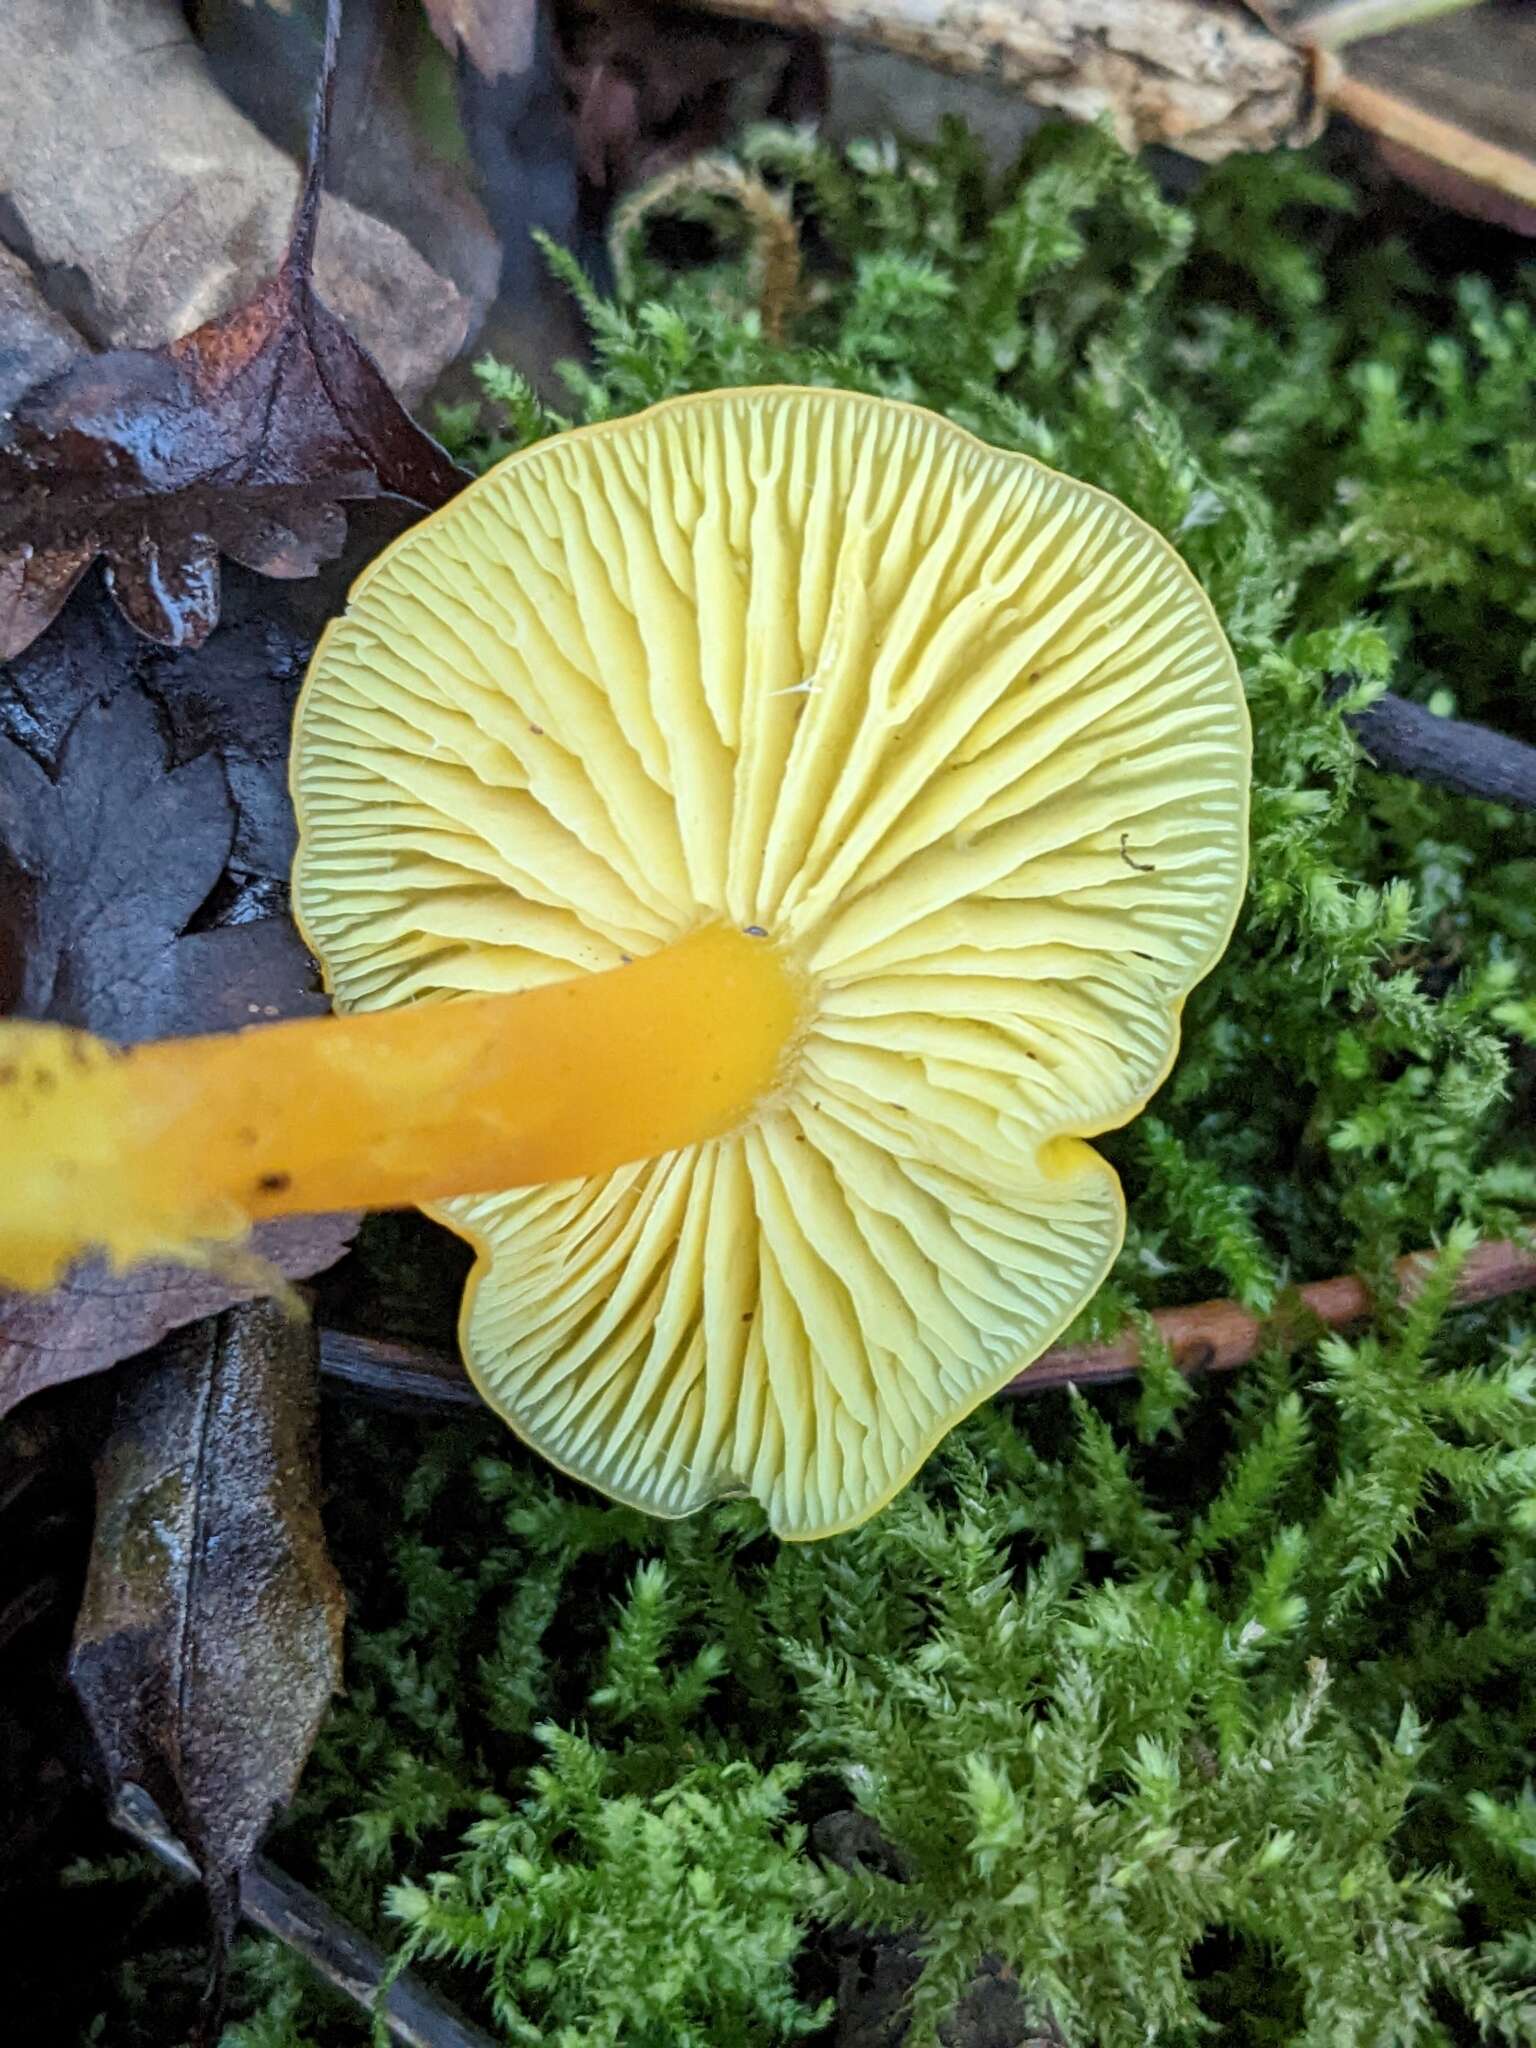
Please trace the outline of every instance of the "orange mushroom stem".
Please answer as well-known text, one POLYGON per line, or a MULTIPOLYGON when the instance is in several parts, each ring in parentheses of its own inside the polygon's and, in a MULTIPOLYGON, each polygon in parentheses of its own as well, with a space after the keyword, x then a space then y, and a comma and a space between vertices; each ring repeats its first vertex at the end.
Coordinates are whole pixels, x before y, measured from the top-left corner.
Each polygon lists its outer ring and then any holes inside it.
POLYGON ((52 1284, 75 1257, 96 1249, 122 1265, 150 1256, 199 1257, 274 1215, 403 1206, 459 1195, 587 1176, 721 1135, 744 1122, 784 1079, 807 1009, 807 984, 790 957, 766 939, 716 924, 623 967, 521 991, 120 1048, 64 1026, 0 1024, 0 1284, 37 1288, 52 1284))

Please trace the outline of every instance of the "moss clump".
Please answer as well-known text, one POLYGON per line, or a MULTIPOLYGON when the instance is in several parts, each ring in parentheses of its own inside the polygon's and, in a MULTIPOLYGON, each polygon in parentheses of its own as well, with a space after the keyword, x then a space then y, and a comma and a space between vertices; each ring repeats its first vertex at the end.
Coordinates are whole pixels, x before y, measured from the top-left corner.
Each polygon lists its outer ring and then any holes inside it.
MULTIPOLYGON (((1125 1255, 1082 1327, 1220 1291, 1266 1307, 1291 1283, 1444 1242, 1435 1285, 1364 1333, 1263 1356, 1228 1385, 1189 1389, 1168 1369, 1085 1400, 1055 1394, 976 1416, 874 1525, 813 1549, 776 1549, 741 1506, 667 1528, 580 1495, 491 1432, 343 1416, 330 1437, 336 1546, 356 1599, 349 1677, 278 1853, 513 2041, 646 2048, 826 2037, 837 1922, 921 1945, 910 2041, 931 2044, 983 1953, 1006 1959, 1032 2012, 1070 2043, 1410 2044, 1536 2038, 1530 1730, 1536 1723, 1536 1340, 1527 1306, 1445 1314, 1456 1267, 1476 1234, 1520 1228, 1536 1205, 1536 832, 1530 819, 1377 774, 1359 755, 1344 715, 1387 686, 1527 734, 1536 729, 1536 318, 1519 287, 1439 286, 1352 217, 1353 195, 1304 158, 1239 162, 1211 176, 1184 211, 1094 131, 1047 133, 1001 185, 958 131, 928 149, 827 151, 781 131, 748 138, 743 161, 793 194, 808 262, 784 341, 767 341, 719 200, 720 252, 684 275, 663 269, 654 218, 622 305, 584 297, 596 353, 571 379, 575 418, 605 418, 679 391, 760 381, 832 382, 917 400, 1115 492, 1172 539, 1211 593, 1242 661, 1258 738, 1251 893, 1236 941, 1188 1007, 1182 1060, 1148 1116, 1108 1142, 1132 1204, 1125 1255), (852 1867, 815 1855, 817 1821, 854 1806, 885 1846, 852 1867)), ((277 1952, 262 1952, 241 2048, 356 2043, 367 2029, 318 2000, 277 1952)), ((494 427, 471 409, 448 427, 481 460, 559 424, 508 371, 484 368, 494 427)))

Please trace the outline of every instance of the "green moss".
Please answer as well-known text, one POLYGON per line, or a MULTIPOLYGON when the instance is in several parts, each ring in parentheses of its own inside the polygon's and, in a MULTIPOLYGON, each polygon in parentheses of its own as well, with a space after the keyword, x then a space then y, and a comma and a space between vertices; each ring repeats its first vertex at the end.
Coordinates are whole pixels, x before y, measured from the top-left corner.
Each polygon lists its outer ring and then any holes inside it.
MULTIPOLYGON (((747 160, 795 189, 809 288, 782 346, 764 340, 739 254, 672 276, 643 248, 627 304, 585 300, 596 353, 569 381, 577 420, 728 382, 827 381, 915 399, 1114 491, 1172 538, 1213 596, 1241 659, 1257 730, 1252 889, 1234 945, 1188 1007, 1183 1057, 1148 1117, 1108 1141, 1132 1203, 1125 1255, 1082 1328, 1219 1291, 1265 1308, 1293 1283, 1444 1242, 1436 1285, 1365 1332, 1263 1356, 1226 1384, 1187 1389, 1164 1363, 1139 1388, 1046 1397, 977 1415, 874 1525, 815 1548, 776 1548, 740 1505, 669 1528, 577 1493, 490 1428, 344 1419, 329 1442, 336 1543, 356 1601, 348 1682, 277 1852, 514 2042, 769 2043, 824 2031, 833 1923, 918 1932, 927 1956, 910 2039, 928 2044, 983 1952, 1000 1953, 1070 2042, 1369 2044, 1536 2039, 1529 1732, 1536 1723, 1536 1342, 1527 1305, 1445 1312, 1455 1272, 1475 1234, 1516 1228, 1536 1204, 1536 834, 1531 820, 1376 773, 1343 718, 1385 685, 1523 731, 1536 729, 1536 326, 1527 294, 1435 286, 1352 217, 1355 198, 1304 158, 1235 163, 1177 210, 1098 133, 1050 132, 1001 184, 956 130, 930 150, 828 152, 783 132, 748 138, 747 160), (851 1805, 879 1824, 900 1865, 845 1869, 811 1853, 804 1828, 851 1805)), ((287 1975, 233 2042, 277 2048, 364 2038, 287 1975)), ((508 371, 486 365, 487 410, 447 425, 482 460, 557 424, 508 371)))

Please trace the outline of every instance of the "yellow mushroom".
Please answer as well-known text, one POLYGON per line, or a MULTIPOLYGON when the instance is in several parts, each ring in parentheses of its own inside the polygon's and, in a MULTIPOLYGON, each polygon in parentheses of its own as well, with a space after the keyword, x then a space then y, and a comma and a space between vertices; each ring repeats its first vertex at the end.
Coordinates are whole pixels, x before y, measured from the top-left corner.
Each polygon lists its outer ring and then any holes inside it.
POLYGON ((0 1050, 23 1079, 0 1096, 9 1185, 0 1189, 0 1275, 36 1285, 86 1241, 128 1258, 225 1237, 278 1210, 419 1202, 477 1248, 461 1326, 465 1362, 489 1404, 555 1465, 658 1515, 750 1492, 790 1538, 846 1529, 886 1502, 947 1430, 1051 1342, 1102 1280, 1124 1228, 1118 1180, 1084 1140, 1135 1115, 1169 1068, 1183 998, 1224 949, 1244 887, 1249 734, 1237 669, 1207 600, 1171 548, 1114 500, 906 405, 837 392, 778 388, 686 398, 513 456, 374 562, 317 649, 297 719, 295 908, 340 1010, 362 1014, 107 1056, 67 1033, 0 1050), (27 1086, 28 1063, 58 1069, 51 1089, 27 1086))

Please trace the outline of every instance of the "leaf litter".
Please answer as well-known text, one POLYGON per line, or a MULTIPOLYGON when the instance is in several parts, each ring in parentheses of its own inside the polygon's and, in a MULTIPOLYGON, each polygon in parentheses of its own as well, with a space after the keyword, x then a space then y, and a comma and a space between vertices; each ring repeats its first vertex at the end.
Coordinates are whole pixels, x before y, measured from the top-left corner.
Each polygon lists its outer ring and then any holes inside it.
POLYGON ((220 615, 221 555, 275 579, 306 577, 339 553, 346 534, 345 502, 388 496, 431 510, 455 494, 467 478, 399 404, 373 360, 315 294, 311 276, 334 87, 340 10, 331 10, 307 167, 288 251, 276 275, 247 302, 156 349, 119 349, 83 359, 18 400, 0 444, 0 659, 18 655, 56 617, 92 561, 102 558, 108 588, 126 618, 146 637, 177 649, 201 645, 220 615))
POLYGON ((71 1657, 71 1679, 93 1729, 114 1794, 133 1786, 148 1794, 195 1859, 208 1895, 215 1937, 205 2034, 216 2033, 225 1953, 239 1913, 239 1882, 276 1807, 289 1801, 340 1673, 344 1594, 326 1550, 318 1503, 317 1403, 312 1331, 269 1303, 251 1303, 187 1330, 120 1381, 110 1436, 98 1464, 95 1545, 71 1657))
MULTIPOLYGON (((289 915, 286 883, 295 831, 285 775, 292 708, 319 624, 341 602, 349 572, 416 514, 453 494, 464 477, 399 406, 371 360, 313 294, 309 274, 334 79, 339 7, 331 0, 306 179, 288 254, 276 277, 239 310, 160 350, 122 350, 77 361, 18 401, 0 446, 0 815, 0 1013, 65 1022, 123 1041, 222 1030, 325 1009, 316 971, 289 915), (344 501, 390 499, 364 515, 349 547, 344 501)), ((245 1270, 144 1267, 123 1275, 86 1261, 45 1296, 0 1295, 0 1416, 31 1394, 126 1360, 98 1466, 96 1535, 70 1670, 115 1793, 135 1787, 152 1798, 197 1862, 208 1890, 215 1936, 202 2039, 217 2035, 227 1941, 239 1909, 240 1879, 275 1808, 291 1797, 339 1673, 343 1597, 319 1520, 314 1331, 260 1296, 278 1275, 307 1276, 335 1261, 351 1238, 356 1217, 292 1218, 257 1231, 245 1270)))

